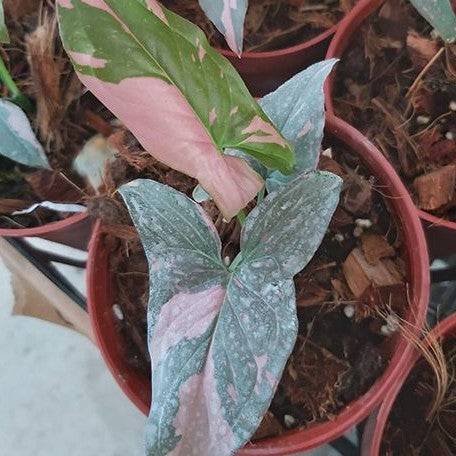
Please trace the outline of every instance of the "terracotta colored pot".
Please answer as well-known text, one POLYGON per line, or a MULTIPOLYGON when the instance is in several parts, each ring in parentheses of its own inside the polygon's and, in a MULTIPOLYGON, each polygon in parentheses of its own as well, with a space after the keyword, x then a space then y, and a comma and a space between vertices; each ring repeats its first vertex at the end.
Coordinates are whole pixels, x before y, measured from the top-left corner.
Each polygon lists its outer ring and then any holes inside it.
MULTIPOLYGON (((360 160, 376 178, 384 193, 389 196, 388 202, 402 235, 404 247, 404 256, 407 260, 410 289, 411 314, 408 319, 414 326, 421 327, 427 310, 430 283, 428 263, 428 255, 423 231, 414 206, 398 177, 391 166, 377 149, 363 136, 356 130, 341 120, 331 116, 327 120, 326 132, 351 150, 358 153, 360 160)), ((88 297, 89 311, 93 327, 100 349, 109 368, 121 387, 127 395, 144 413, 148 413, 151 396, 149 379, 138 374, 123 358, 123 338, 118 329, 115 315, 112 310, 113 300, 108 258, 110 246, 106 245, 101 226, 97 222, 89 248, 88 272, 88 297)), ((238 453, 243 456, 287 455, 317 447, 340 436, 362 420, 378 405, 400 376, 406 362, 412 356, 412 348, 405 340, 398 336, 393 339, 392 358, 384 373, 365 395, 351 403, 332 421, 312 426, 307 429, 291 431, 279 438, 266 439, 247 446, 238 453)))
POLYGON ((338 25, 335 26, 312 39, 297 45, 282 49, 264 52, 246 52, 242 54, 242 59, 230 51, 220 49, 219 52, 227 58, 236 69, 241 76, 252 95, 256 97, 261 97, 271 92, 293 76, 310 65, 324 59, 324 57, 331 39, 337 29, 338 25))
MULTIPOLYGON (((404 367, 402 378, 388 394, 376 413, 372 414, 369 418, 364 429, 361 447, 361 452, 362 456, 379 456, 381 447, 382 440, 390 414, 396 400, 408 376, 412 370, 415 364, 420 358, 419 353, 414 353, 413 357, 409 359, 404 367)), ((456 313, 441 322, 432 332, 433 336, 438 339, 452 337, 456 338, 456 313)), ((438 452, 435 456, 439 456, 438 452)))
POLYGON ((86 213, 81 213, 70 216, 66 219, 46 224, 41 227, 17 229, 0 229, 0 237, 37 237, 45 239, 83 250, 87 250, 88 244, 91 234, 93 223, 93 219, 86 213))
MULTIPOLYGON (((233 52, 225 50, 219 50, 233 65, 240 74, 253 96, 260 97, 274 90, 297 73, 314 63, 323 60, 329 44, 333 35, 338 29, 345 19, 344 18, 336 24, 336 25, 317 36, 300 44, 278 50, 262 52, 246 52, 242 54, 242 58, 238 58, 233 52)), ((368 3, 370 0, 360 0, 359 4, 368 3)))
MULTIPOLYGON (((329 46, 326 58, 343 58, 343 54, 348 49, 360 26, 370 15, 375 13, 383 4, 387 0, 369 0, 358 3, 340 25, 329 46)), ((429 250, 431 260, 437 258, 443 258, 456 253, 456 222, 445 220, 437 217, 427 212, 417 209, 420 218, 425 229, 429 250)), ((335 77, 335 72, 333 72, 328 79, 325 86, 326 104, 326 108, 329 113, 335 114, 333 100, 333 92, 335 77)))

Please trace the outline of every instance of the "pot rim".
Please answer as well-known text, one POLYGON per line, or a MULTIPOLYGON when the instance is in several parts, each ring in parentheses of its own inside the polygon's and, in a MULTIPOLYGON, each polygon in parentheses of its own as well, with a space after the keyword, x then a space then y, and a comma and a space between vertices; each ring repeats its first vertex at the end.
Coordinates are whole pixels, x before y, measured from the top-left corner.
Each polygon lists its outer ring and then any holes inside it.
MULTIPOLYGON (((403 386, 418 360, 422 357, 419 352, 415 351, 404 367, 404 373, 394 387, 386 396, 384 400, 375 413, 372 414, 367 421, 363 434, 361 444, 361 454, 368 456, 379 456, 382 440, 389 417, 395 402, 403 386)), ((443 320, 431 331, 427 337, 431 337, 439 339, 444 338, 452 334, 456 336, 456 313, 443 320)))
POLYGON ((80 222, 84 220, 89 218, 88 211, 80 213, 71 215, 65 219, 53 222, 48 223, 38 227, 24 228, 0 228, 0 237, 38 237, 59 231, 72 225, 80 222))
MULTIPOLYGON (((430 280, 427 248, 423 230, 412 201, 392 167, 378 150, 360 133, 341 119, 328 115, 326 122, 326 131, 354 150, 362 149, 365 153, 365 162, 370 170, 375 170, 374 175, 383 174, 383 180, 387 182, 393 193, 401 197, 390 199, 398 225, 402 225, 404 244, 408 246, 409 280, 411 284, 411 295, 416 305, 416 311, 412 317, 416 326, 420 329, 424 321, 428 303, 430 280)), ((290 431, 281 437, 266 439, 249 444, 238 452, 239 456, 268 456, 289 454, 311 449, 331 441, 342 435, 367 416, 381 401, 397 380, 406 362, 412 355, 412 346, 405 340, 398 337, 397 346, 388 366, 380 377, 367 393, 349 404, 337 416, 335 420, 319 424, 306 429, 290 431)), ((97 308, 96 302, 99 290, 109 285, 97 276, 100 250, 102 246, 102 231, 101 222, 97 221, 90 244, 87 273, 89 312, 96 338, 103 356, 113 375, 130 400, 147 414, 149 408, 138 395, 131 383, 125 381, 125 376, 121 365, 116 360, 112 352, 112 346, 103 336, 102 327, 106 313, 97 308)), ((135 387, 141 383, 136 382, 135 387)))
MULTIPOLYGON (((387 0, 368 0, 359 2, 345 17, 343 23, 340 24, 330 44, 326 55, 326 59, 334 58, 341 59, 343 55, 347 50, 354 35, 359 27, 368 17, 376 12, 387 0)), ((436 216, 426 211, 420 209, 415 205, 421 219, 427 222, 433 226, 441 227, 453 230, 456 230, 456 221, 451 221, 436 216)), ((327 112, 335 116, 336 115, 333 102, 333 91, 337 69, 337 65, 335 70, 329 75, 324 87, 325 97, 325 103, 327 112)))
POLYGON ((224 56, 231 59, 248 60, 264 59, 277 57, 288 56, 303 51, 316 45, 324 41, 336 32, 341 23, 345 20, 347 14, 337 23, 330 28, 310 39, 294 45, 274 50, 261 52, 262 51, 243 52, 239 58, 233 51, 219 48, 215 49, 224 56))
MULTIPOLYGON (((344 22, 349 14, 361 4, 370 2, 372 0, 360 0, 358 4, 348 13, 343 16, 339 21, 330 28, 310 39, 302 42, 295 45, 270 51, 260 52, 262 51, 242 52, 240 59, 251 60, 255 59, 268 58, 287 56, 303 51, 316 45, 324 41, 332 35, 334 35, 344 22)), ((239 58, 233 51, 219 48, 216 48, 217 51, 226 57, 233 58, 239 58)))

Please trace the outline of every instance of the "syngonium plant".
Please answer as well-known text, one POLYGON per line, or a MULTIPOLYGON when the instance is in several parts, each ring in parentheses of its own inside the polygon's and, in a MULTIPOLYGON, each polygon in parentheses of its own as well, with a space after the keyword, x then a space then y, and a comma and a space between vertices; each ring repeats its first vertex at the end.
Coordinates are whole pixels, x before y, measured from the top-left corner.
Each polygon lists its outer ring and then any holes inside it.
POLYGON ((341 179, 333 174, 316 170, 324 123, 323 84, 335 61, 320 62, 293 78, 260 103, 272 116, 272 121, 249 94, 234 69, 212 49, 200 29, 150 0, 57 0, 62 40, 81 79, 132 132, 150 153, 171 167, 197 178, 204 190, 208 191, 226 218, 234 216, 262 191, 266 179, 275 184, 264 200, 259 195, 256 207, 241 221, 240 252, 231 263, 221 257, 221 242, 215 227, 198 203, 172 188, 151 180, 138 179, 121 187, 120 191, 143 244, 149 267, 148 340, 151 357, 153 398, 146 433, 146 452, 148 456, 229 456, 246 443, 255 432, 268 408, 296 339, 297 331, 296 302, 293 277, 306 266, 320 244, 339 199, 341 179))
MULTIPOLYGON (((248 0, 199 0, 199 4, 206 14, 216 27, 224 36, 231 50, 239 56, 242 54, 243 43, 244 21, 248 7, 248 0)), ((441 35, 447 42, 454 42, 456 38, 456 19, 449 0, 410 0, 419 12, 441 35)))

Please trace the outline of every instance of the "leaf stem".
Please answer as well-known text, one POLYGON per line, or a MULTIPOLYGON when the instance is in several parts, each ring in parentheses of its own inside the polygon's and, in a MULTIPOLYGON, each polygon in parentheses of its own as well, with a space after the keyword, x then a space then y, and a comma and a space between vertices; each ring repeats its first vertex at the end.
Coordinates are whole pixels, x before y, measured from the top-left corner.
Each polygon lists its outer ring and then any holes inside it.
POLYGON ((242 262, 243 258, 242 252, 239 252, 239 253, 235 258, 231 264, 228 269, 230 272, 234 272, 235 270, 241 262, 242 262))
POLYGON ((28 113, 32 113, 34 109, 33 105, 29 99, 22 93, 14 81, 7 68, 1 56, 0 57, 0 79, 4 85, 8 88, 12 95, 11 101, 16 104, 28 113))
POLYGON ((257 206, 258 206, 263 202, 265 194, 265 187, 264 185, 258 194, 257 199, 257 206))
POLYGON ((243 227, 247 216, 246 217, 246 213, 244 209, 242 209, 236 216, 239 223, 241 227, 243 227))

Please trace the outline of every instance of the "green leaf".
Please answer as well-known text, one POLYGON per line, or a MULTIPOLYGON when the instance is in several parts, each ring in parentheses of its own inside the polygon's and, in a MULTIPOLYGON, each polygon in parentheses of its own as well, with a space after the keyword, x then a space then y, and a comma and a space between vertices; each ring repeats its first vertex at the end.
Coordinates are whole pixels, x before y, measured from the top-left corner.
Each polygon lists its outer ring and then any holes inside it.
POLYGON ((16 105, 8 101, 0 99, 0 154, 19 163, 32 167, 38 168, 51 169, 45 153, 41 145, 36 138, 26 114, 16 105))
POLYGON ((456 40, 456 15, 450 2, 450 0, 410 0, 410 1, 418 11, 439 33, 445 41, 452 43, 456 40))
POLYGON ((0 43, 9 43, 9 36, 7 28, 5 23, 4 12, 3 4, 3 0, 0 0, 0 43))
POLYGON ((338 201, 341 181, 337 176, 323 172, 315 172, 298 178, 267 197, 262 204, 248 215, 241 237, 241 251, 235 266, 228 271, 221 258, 221 245, 216 229, 197 203, 175 190, 153 181, 137 180, 119 189, 141 238, 149 262, 150 282, 150 297, 148 310, 149 342, 152 364, 153 397, 146 438, 147 455, 153 456, 197 454, 201 456, 229 456, 251 438, 268 408, 296 338, 297 326, 295 294, 293 276, 304 268, 319 246, 338 201))

